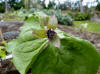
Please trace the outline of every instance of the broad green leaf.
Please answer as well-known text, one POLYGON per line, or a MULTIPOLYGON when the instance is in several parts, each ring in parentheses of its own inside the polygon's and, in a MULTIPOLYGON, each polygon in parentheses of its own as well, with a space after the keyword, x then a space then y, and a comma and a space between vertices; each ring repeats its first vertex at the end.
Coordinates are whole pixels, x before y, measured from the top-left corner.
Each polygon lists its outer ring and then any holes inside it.
POLYGON ((43 27, 39 22, 39 18, 34 16, 35 17, 29 17, 28 19, 25 23, 23 27, 21 27, 21 33, 19 35, 18 39, 22 42, 36 39, 36 38, 33 33, 33 31, 40 29, 44 29, 44 25, 43 27))
POLYGON ((33 40, 38 39, 31 33, 34 31, 26 31, 28 32, 23 32, 25 33, 21 32, 18 38, 9 42, 6 46, 6 50, 9 52, 13 52, 11 51, 17 46, 19 45, 17 44, 21 44, 21 43, 33 40))
POLYGON ((15 45, 19 44, 23 42, 30 41, 36 39, 36 38, 33 34, 32 32, 35 30, 40 29, 45 27, 42 26, 41 28, 41 23, 40 25, 38 17, 34 16, 30 17, 29 17, 25 23, 23 27, 21 27, 21 33, 19 35, 18 39, 14 40, 12 40, 12 41, 8 43, 6 48, 8 52, 12 52, 12 50, 17 46, 15 45))
POLYGON ((10 52, 11 53, 13 49, 17 46, 19 45, 17 44, 20 44, 18 40, 16 39, 17 40, 13 40, 9 42, 6 46, 7 53, 8 52, 10 52))
POLYGON ((31 66, 35 61, 36 60, 38 55, 42 52, 44 48, 47 44, 48 43, 48 39, 46 38, 42 39, 38 39, 25 42, 20 44, 14 48, 12 52, 13 58, 13 62, 17 69, 21 74, 26 74, 26 73, 31 66))
POLYGON ((57 26, 58 22, 56 16, 54 15, 50 17, 48 21, 47 27, 49 28, 47 29, 51 29, 55 30, 57 26))
POLYGON ((80 39, 79 39, 72 37, 64 37, 66 38, 62 38, 61 41, 61 49, 56 48, 55 46, 50 43, 49 44, 45 50, 39 55, 37 60, 34 63, 32 67, 32 74, 96 74, 98 69, 100 65, 100 58, 99 54, 94 47, 94 46, 87 41, 80 39))
POLYGON ((18 39, 20 42, 24 42, 29 41, 37 39, 36 38, 33 33, 33 31, 28 31, 24 33, 23 32, 21 33, 20 34, 18 38, 18 39))
MULTIPOLYGON (((31 17, 30 16, 26 22, 25 22, 24 26, 20 28, 21 32, 33 31, 33 30, 37 29, 41 29, 41 26, 39 22, 39 18, 34 16, 31 17)), ((42 26, 42 28, 43 28, 43 27, 42 26)))
POLYGON ((55 31, 60 39, 67 37, 71 38, 69 37, 72 37, 66 33, 62 31, 57 28, 55 31))
POLYGON ((36 37, 40 38, 44 38, 48 36, 46 36, 47 31, 44 29, 40 29, 38 30, 34 30, 33 33, 36 37))

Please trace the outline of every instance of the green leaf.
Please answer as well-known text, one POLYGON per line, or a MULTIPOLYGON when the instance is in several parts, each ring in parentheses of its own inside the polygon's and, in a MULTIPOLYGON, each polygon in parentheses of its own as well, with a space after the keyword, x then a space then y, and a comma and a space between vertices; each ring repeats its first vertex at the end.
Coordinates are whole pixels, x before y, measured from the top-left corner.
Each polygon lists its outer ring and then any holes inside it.
POLYGON ((23 33, 29 31, 33 31, 34 30, 43 28, 43 25, 42 28, 39 22, 39 18, 35 16, 31 16, 33 17, 29 17, 27 21, 25 22, 24 26, 20 28, 21 32, 23 33))
POLYGON ((66 33, 62 31, 57 28, 55 31, 56 31, 57 35, 60 39, 67 37, 71 38, 69 37, 72 37, 66 33))
POLYGON ((6 48, 4 46, 0 46, 0 50, 6 48))
POLYGON ((0 43, 6 46, 7 42, 5 41, 3 41, 0 43))
POLYGON ((18 39, 21 43, 22 42, 28 41, 36 39, 35 34, 34 36, 33 31, 35 31, 39 29, 44 29, 44 25, 43 27, 39 22, 39 18, 35 16, 31 16, 33 17, 29 17, 28 19, 25 23, 23 27, 21 27, 21 33, 19 35, 18 39))
POLYGON ((18 38, 18 39, 20 42, 24 42, 29 41, 37 39, 36 38, 33 33, 33 31, 28 31, 23 33, 22 31, 20 34, 18 38))
POLYGON ((47 44, 48 43, 48 39, 46 38, 42 39, 38 39, 30 41, 25 42, 20 44, 14 48, 12 52, 13 58, 13 62, 17 69, 21 74, 26 74, 26 73, 31 66, 35 61, 36 60, 38 55, 42 52, 44 48, 47 44))
POLYGON ((19 45, 17 44, 20 44, 18 40, 16 39, 11 41, 6 45, 6 49, 8 53, 9 51, 11 53, 13 49, 17 46, 19 45))
POLYGON ((6 51, 1 49, 4 49, 6 47, 0 46, 0 56, 1 58, 5 58, 6 56, 6 51))
POLYGON ((34 63, 32 67, 32 74, 96 74, 98 69, 100 65, 100 58, 99 54, 94 47, 94 46, 87 41, 77 38, 71 37, 64 37, 66 38, 62 38, 61 41, 61 48, 60 50, 50 43, 49 44, 45 50, 39 55, 37 60, 34 63))
POLYGON ((33 31, 35 30, 44 28, 42 25, 42 28, 39 22, 39 18, 35 16, 31 16, 33 17, 29 17, 25 23, 23 27, 20 28, 21 32, 22 33, 20 33, 18 38, 9 42, 6 47, 6 49, 8 52, 12 52, 13 49, 19 44, 24 42, 33 40, 38 39, 34 36, 33 31))
POLYGON ((9 42, 6 46, 7 53, 8 52, 10 52, 11 53, 14 48, 20 44, 24 42, 31 41, 37 39, 33 34, 32 32, 34 31, 28 31, 26 32, 23 33, 23 32, 20 33, 18 38, 9 42))

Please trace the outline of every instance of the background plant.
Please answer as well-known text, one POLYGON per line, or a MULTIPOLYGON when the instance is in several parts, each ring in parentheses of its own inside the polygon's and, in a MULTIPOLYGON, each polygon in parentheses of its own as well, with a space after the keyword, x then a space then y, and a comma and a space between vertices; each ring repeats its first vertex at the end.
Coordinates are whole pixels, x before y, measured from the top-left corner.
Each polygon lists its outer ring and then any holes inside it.
POLYGON ((69 26, 73 25, 73 21, 71 17, 67 14, 64 14, 60 11, 62 10, 44 10, 44 12, 48 15, 56 15, 57 19, 58 19, 58 23, 64 25, 68 25, 69 26))
POLYGON ((2 13, 6 12, 5 11, 4 7, 5 9, 4 2, 3 2, 1 3, 0 4, 0 12, 2 13))
POLYGON ((89 13, 84 13, 78 12, 77 14, 76 12, 74 19, 78 21, 85 20, 89 20, 91 18, 91 14, 89 13))
POLYGON ((3 59, 6 57, 6 49, 5 51, 6 42, 4 41, 3 40, 0 44, 4 46, 0 46, 0 58, 4 58, 3 59))
POLYGON ((99 11, 100 11, 100 3, 98 3, 96 7, 96 10, 99 11))

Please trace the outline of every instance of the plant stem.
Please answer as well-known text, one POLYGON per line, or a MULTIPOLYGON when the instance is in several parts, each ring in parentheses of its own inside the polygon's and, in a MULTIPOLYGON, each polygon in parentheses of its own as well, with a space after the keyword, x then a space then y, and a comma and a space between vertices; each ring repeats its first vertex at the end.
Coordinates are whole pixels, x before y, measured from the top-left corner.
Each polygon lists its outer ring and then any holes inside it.
POLYGON ((4 41, 4 37, 2 32, 2 28, 0 28, 0 30, 1 40, 4 41))

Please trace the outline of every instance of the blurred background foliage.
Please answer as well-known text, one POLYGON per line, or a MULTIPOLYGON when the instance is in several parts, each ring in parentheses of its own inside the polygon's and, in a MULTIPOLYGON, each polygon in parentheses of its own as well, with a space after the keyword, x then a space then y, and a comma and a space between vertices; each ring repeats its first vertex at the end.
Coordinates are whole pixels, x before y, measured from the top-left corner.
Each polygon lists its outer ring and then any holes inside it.
POLYGON ((15 20, 14 19, 16 20, 17 19, 18 21, 19 17, 23 17, 20 19, 26 19, 24 18, 28 16, 27 15, 31 14, 35 14, 33 13, 36 12, 41 11, 50 16, 52 15, 56 15, 57 19, 58 19, 58 23, 62 25, 66 25, 71 26, 76 23, 72 22, 75 21, 92 21, 95 19, 97 19, 97 20, 95 20, 97 22, 98 21, 98 18, 100 18, 100 0, 95 0, 84 3, 84 1, 87 1, 85 0, 74 0, 76 1, 72 0, 1 0, 0 3, 0 13, 4 13, 3 15, 1 14, 0 15, 2 15, 0 18, 1 19, 3 18, 5 20, 9 19, 13 20, 11 19, 15 20), (63 3, 61 2, 64 1, 63 3))

